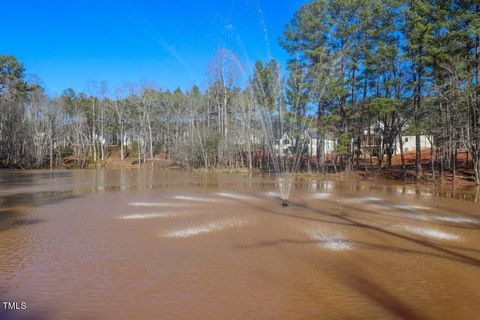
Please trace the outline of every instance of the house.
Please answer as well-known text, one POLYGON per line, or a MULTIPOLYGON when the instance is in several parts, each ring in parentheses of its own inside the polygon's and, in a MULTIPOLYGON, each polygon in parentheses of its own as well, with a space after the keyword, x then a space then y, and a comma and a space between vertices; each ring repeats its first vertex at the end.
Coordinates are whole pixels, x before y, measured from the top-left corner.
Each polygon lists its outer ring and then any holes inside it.
MULTIPOLYGON (((381 152, 383 143, 383 137, 382 132, 384 129, 383 123, 379 122, 372 125, 368 131, 368 127, 364 129, 364 133, 361 140, 361 145, 362 149, 372 156, 379 156, 381 152)), ((404 152, 415 151, 416 149, 415 135, 402 135, 403 150, 404 152)), ((433 137, 428 135, 420 135, 420 141, 421 149, 426 149, 432 148, 433 141, 433 137)), ((397 136, 394 141, 392 148, 394 154, 400 154, 400 143, 399 136, 397 136)), ((352 144, 355 144, 357 142, 352 139, 352 144)))
MULTIPOLYGON (((380 121, 376 123, 371 125, 370 128, 364 128, 360 143, 361 145, 361 149, 369 155, 372 156, 379 156, 381 152, 381 147, 383 143, 383 137, 381 133, 384 127, 380 121)), ((352 138, 352 145, 356 145, 359 141, 352 138)), ((356 148, 355 151, 356 153, 356 148)))
POLYGON ((105 145, 106 141, 106 140, 103 136, 96 134, 93 135, 94 140, 98 142, 102 145, 105 145))
MULTIPOLYGON (((416 149, 416 139, 415 135, 407 135, 401 137, 403 145, 403 152, 415 151, 416 149)), ((433 148, 433 138, 432 136, 424 135, 420 135, 420 143, 421 149, 428 149, 433 148)), ((396 140, 395 154, 400 154, 400 141, 398 136, 396 140)))
MULTIPOLYGON (((311 156, 315 157, 317 156, 317 152, 319 141, 319 133, 317 129, 307 129, 305 132, 307 137, 309 141, 308 148, 308 152, 311 156)), ((334 153, 336 146, 336 141, 333 137, 329 135, 325 135, 323 142, 323 152, 325 155, 334 153)))
POLYGON ((294 145, 294 141, 285 131, 282 136, 280 138, 276 139, 275 140, 274 150, 277 156, 278 155, 284 155, 288 154, 288 150, 294 145))
MULTIPOLYGON (((308 154, 312 157, 316 157, 319 144, 319 132, 315 129, 306 129, 302 138, 305 138, 307 145, 307 150, 308 154)), ((280 154, 286 155, 291 149, 295 144, 295 139, 290 137, 285 131, 282 136, 275 140, 275 144, 274 149, 277 155, 280 154)), ((331 154, 335 151, 336 145, 336 141, 332 136, 326 135, 323 140, 323 149, 324 154, 331 154)))
POLYGON ((250 138, 244 136, 246 135, 237 135, 233 137, 233 143, 239 146, 243 146, 247 145, 247 141, 249 140, 250 144, 253 145, 258 145, 261 143, 261 139, 254 134, 250 134, 249 137, 250 138))
POLYGON ((132 147, 130 146, 134 143, 133 142, 129 135, 125 134, 123 137, 123 145, 127 147, 132 147))

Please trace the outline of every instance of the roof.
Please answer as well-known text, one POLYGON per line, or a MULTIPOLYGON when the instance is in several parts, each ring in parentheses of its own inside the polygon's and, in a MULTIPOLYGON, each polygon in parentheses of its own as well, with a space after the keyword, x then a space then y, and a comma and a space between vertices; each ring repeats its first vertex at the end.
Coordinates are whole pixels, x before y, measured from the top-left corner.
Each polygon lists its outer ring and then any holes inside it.
POLYGON ((306 132, 310 137, 310 138, 314 139, 318 139, 319 135, 318 130, 316 129, 310 128, 306 130, 306 132))
POLYGON ((275 132, 274 134, 274 138, 278 140, 278 139, 282 139, 286 138, 290 139, 290 137, 287 132, 275 132))
MULTIPOLYGON (((313 128, 310 128, 305 130, 306 133, 310 139, 316 139, 318 140, 322 135, 320 134, 319 134, 318 130, 313 128)), ((287 132, 283 132, 279 137, 280 132, 276 132, 273 137, 277 140, 286 138, 291 139, 287 132)), ((323 135, 323 138, 325 140, 335 140, 335 139, 331 134, 327 133, 323 135)))

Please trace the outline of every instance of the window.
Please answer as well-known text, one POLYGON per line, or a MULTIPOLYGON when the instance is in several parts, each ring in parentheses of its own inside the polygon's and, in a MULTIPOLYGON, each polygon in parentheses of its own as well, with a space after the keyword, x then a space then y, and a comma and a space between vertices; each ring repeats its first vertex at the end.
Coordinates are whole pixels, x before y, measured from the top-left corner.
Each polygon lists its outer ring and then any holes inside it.
POLYGON ((284 139, 283 142, 283 144, 289 144, 289 140, 288 139, 284 139))
POLYGON ((408 138, 405 138, 405 142, 408 142, 408 138))

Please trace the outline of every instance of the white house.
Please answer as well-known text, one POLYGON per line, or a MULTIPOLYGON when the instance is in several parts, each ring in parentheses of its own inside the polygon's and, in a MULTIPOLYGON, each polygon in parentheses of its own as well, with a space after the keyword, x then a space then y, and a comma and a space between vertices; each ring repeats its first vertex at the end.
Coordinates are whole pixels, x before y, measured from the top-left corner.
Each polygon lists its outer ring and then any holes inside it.
POLYGON ((133 144, 133 141, 129 134, 125 133, 124 133, 123 137, 122 142, 124 146, 129 147, 133 144))
MULTIPOLYGON (((310 155, 316 157, 317 153, 317 149, 319 141, 319 135, 317 130, 315 129, 307 129, 305 132, 308 139, 309 139, 308 150, 308 151, 310 155)), ((331 154, 335 151, 336 145, 336 141, 333 137, 326 135, 324 138, 323 142, 324 154, 331 154)))
MULTIPOLYGON (((317 149, 319 141, 319 137, 318 133, 316 129, 307 129, 304 134, 304 136, 307 140, 308 154, 311 156, 316 157, 317 153, 317 149)), ((275 144, 274 149, 277 154, 287 154, 289 149, 295 144, 295 139, 291 138, 285 131, 281 138, 275 140, 275 144)), ((325 136, 323 142, 324 154, 331 154, 334 152, 336 145, 336 140, 329 136, 325 136)))
MULTIPOLYGON (((406 135, 408 136, 403 136, 401 137, 403 145, 403 150, 404 152, 415 151, 416 149, 416 142, 415 135, 406 135)), ((432 136, 424 135, 420 135, 420 143, 421 149, 429 149, 433 147, 433 138, 432 136)), ((395 147, 395 154, 400 154, 400 142, 399 137, 396 138, 395 147)))
MULTIPOLYGON (((370 128, 370 130, 367 128, 364 129, 364 134, 362 138, 362 148, 367 151, 370 155, 375 156, 379 156, 380 150, 383 140, 382 131, 384 127, 383 123, 379 122, 375 122, 370 128)), ((403 150, 405 152, 414 151, 416 150, 415 135, 406 135, 402 136, 403 150)), ((420 135, 420 141, 421 149, 426 149, 432 148, 433 141, 433 137, 428 135, 420 135)), ((394 154, 400 154, 400 144, 399 135, 395 139, 393 146, 393 150, 394 154)), ((351 143, 354 143, 353 138, 351 143)))
POLYGON ((288 153, 288 149, 293 146, 294 142, 285 131, 281 138, 275 140, 274 150, 277 155, 280 154, 284 155, 288 153))
POLYGON ((105 145, 106 140, 103 136, 96 134, 93 135, 95 141, 99 142, 103 145, 105 145))

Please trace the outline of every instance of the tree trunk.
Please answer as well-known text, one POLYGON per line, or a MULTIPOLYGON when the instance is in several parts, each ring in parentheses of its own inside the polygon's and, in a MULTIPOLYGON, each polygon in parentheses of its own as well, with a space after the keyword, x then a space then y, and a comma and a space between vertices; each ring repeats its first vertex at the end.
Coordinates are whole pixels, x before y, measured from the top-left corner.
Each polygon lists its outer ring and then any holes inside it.
POLYGON ((124 158, 124 142, 123 129, 122 127, 124 126, 121 126, 120 133, 120 145, 121 159, 123 162, 124 158))
POLYGON ((432 180, 435 181, 435 165, 433 153, 434 153, 433 146, 433 142, 431 142, 430 156, 431 166, 432 180))
POLYGON ((420 133, 418 127, 420 121, 420 117, 419 112, 420 114, 421 98, 421 69, 420 62, 416 61, 413 65, 413 81, 415 85, 414 92, 414 113, 415 125, 417 126, 415 136, 415 142, 416 146, 415 155, 416 153, 415 161, 416 179, 420 180, 422 176, 421 153, 421 146, 420 133))
POLYGON ((323 172, 324 170, 325 156, 325 149, 324 142, 325 138, 323 134, 323 117, 325 112, 326 106, 324 101, 320 101, 318 105, 317 126, 317 152, 316 156, 317 160, 317 172, 321 171, 323 172))
POLYGON ((93 98, 92 107, 92 141, 93 159, 93 160, 96 165, 97 160, 97 156, 95 130, 95 98, 93 98))
POLYGON ((454 146, 454 150, 452 150, 452 182, 455 187, 456 179, 456 170, 457 162, 456 164, 457 154, 457 150, 456 146, 454 146))
POLYGON ((150 153, 150 157, 153 162, 154 159, 153 142, 152 131, 151 124, 149 115, 147 113, 147 119, 149 134, 149 143, 150 153))
POLYGON ((104 135, 104 113, 105 105, 103 102, 102 106, 101 121, 101 158, 102 162, 105 161, 104 142, 105 144, 104 135))
POLYGON ((415 134, 416 154, 415 164, 416 168, 416 178, 417 180, 421 179, 422 175, 421 155, 421 145, 420 134, 418 133, 415 134))
POLYGON ((406 169, 404 153, 403 146, 403 140, 402 135, 400 130, 399 135, 399 141, 400 151, 401 163, 403 179, 407 178, 406 177, 406 169))
POLYGON ((49 158, 50 166, 50 170, 54 169, 53 168, 53 132, 51 128, 50 131, 50 143, 49 154, 50 160, 49 158))

